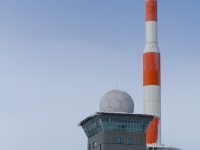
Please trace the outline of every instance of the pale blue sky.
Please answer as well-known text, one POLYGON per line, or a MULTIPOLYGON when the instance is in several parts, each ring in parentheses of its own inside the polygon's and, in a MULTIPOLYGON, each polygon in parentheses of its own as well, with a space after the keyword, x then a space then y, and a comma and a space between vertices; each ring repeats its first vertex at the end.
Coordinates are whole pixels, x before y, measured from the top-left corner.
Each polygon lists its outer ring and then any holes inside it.
MULTIPOLYGON (((142 55, 145 44, 145 0, 29 0, 0 0, 0 121, 0 150, 83 150, 87 148, 87 139, 82 129, 76 125, 83 119, 97 111, 101 97, 108 91, 113 89, 117 80, 119 88, 127 92, 132 96, 135 106, 135 113, 143 113, 142 102, 142 55)), ((199 138, 200 132, 199 127, 200 119, 199 115, 200 97, 199 79, 200 75, 200 0, 159 0, 158 18, 159 46, 161 52, 162 78, 162 141, 165 145, 178 147, 184 149, 199 149, 199 138)))

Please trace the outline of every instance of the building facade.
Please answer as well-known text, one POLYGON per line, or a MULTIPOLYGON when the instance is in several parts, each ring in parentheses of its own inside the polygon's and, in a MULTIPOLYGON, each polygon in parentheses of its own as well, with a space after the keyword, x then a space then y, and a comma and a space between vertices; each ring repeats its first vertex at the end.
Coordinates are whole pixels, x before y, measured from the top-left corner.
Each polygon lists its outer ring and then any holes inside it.
POLYGON ((151 115, 120 113, 114 113, 98 112, 90 116, 79 123, 79 126, 83 126, 82 127, 88 138, 88 150, 145 150, 147 149, 146 144, 146 131, 150 123, 155 117, 156 116, 151 115))

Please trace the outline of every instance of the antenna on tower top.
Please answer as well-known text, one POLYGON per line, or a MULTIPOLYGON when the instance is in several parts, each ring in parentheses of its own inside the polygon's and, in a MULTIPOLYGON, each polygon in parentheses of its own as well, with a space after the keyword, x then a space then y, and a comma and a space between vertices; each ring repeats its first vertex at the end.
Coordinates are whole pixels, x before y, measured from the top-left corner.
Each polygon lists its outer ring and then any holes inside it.
POLYGON ((116 80, 116 89, 118 89, 117 82, 116 80))

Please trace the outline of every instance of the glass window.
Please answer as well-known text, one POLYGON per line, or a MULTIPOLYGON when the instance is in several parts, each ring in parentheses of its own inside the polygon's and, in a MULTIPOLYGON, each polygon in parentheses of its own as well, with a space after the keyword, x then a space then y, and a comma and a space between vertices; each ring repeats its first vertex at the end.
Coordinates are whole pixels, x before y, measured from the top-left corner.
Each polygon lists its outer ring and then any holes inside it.
POLYGON ((89 138, 101 132, 102 132, 102 128, 100 123, 101 122, 97 121, 95 122, 84 129, 85 132, 88 137, 89 138))
POLYGON ((131 145, 132 143, 132 139, 130 138, 127 139, 127 144, 131 145))
POLYGON ((97 147, 97 141, 94 141, 93 144, 93 148, 97 147))
MULTIPOLYGON (((103 128, 103 130, 108 131, 125 132, 146 132, 149 122, 150 121, 134 120, 116 120, 112 119, 108 122, 104 119, 101 120, 101 121, 103 128)), ((87 133, 86 130, 85 132, 87 133)))
POLYGON ((123 139, 121 138, 119 138, 118 141, 119 144, 123 144, 123 139))

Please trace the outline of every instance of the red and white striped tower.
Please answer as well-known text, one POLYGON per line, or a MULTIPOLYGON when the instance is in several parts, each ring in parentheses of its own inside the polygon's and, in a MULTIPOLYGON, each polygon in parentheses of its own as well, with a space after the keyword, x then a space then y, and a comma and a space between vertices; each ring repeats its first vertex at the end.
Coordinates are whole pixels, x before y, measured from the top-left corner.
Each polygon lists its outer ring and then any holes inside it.
POLYGON ((144 114, 146 114, 157 115, 158 117, 153 120, 150 125, 146 133, 146 138, 147 144, 161 144, 161 119, 160 121, 161 115, 161 87, 160 66, 160 54, 159 49, 157 45, 157 0, 146 0, 146 44, 145 49, 143 55, 143 94, 144 114))

